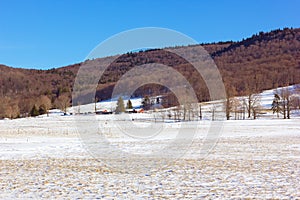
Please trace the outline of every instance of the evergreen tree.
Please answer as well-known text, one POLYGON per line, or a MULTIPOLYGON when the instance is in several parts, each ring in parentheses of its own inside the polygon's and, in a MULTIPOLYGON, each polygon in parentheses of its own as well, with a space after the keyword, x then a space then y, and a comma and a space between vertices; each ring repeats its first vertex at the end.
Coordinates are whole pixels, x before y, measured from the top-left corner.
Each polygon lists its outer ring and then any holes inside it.
POLYGON ((127 103, 126 109, 127 108, 128 109, 132 109, 133 108, 131 100, 129 99, 127 103))
POLYGON ((156 104, 160 104, 160 98, 158 96, 156 99, 156 104))
POLYGON ((279 117, 279 113, 281 112, 281 102, 280 102, 281 100, 279 95, 278 94, 274 94, 274 98, 272 104, 272 108, 271 108, 273 112, 274 115, 275 111, 277 113, 277 117, 279 117))
POLYGON ((47 112, 47 110, 44 104, 40 106, 38 111, 39 115, 46 114, 47 112))
POLYGON ((119 97, 119 98, 117 102, 117 106, 115 111, 117 114, 125 112, 125 109, 124 102, 122 98, 123 97, 119 97))
POLYGON ((145 96, 142 102, 142 105, 145 110, 149 110, 150 109, 151 101, 150 103, 150 98, 147 96, 145 96))

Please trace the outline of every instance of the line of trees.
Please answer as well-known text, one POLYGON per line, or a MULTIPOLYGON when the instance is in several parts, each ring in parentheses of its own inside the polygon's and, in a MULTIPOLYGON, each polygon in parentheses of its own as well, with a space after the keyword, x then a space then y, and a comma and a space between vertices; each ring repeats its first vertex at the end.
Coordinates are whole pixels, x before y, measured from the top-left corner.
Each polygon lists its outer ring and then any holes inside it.
POLYGON ((262 110, 261 103, 261 98, 259 94, 255 94, 249 93, 248 95, 240 98, 233 97, 225 99, 224 105, 226 113, 226 119, 229 120, 233 118, 236 120, 241 119, 256 119, 262 110))
MULTIPOLYGON (((226 112, 226 117, 228 121, 232 117, 231 114, 234 113, 234 119, 242 119, 251 118, 256 119, 259 113, 265 112, 261 105, 261 98, 259 94, 248 92, 246 96, 239 98, 232 97, 230 93, 225 101, 224 105, 226 112)), ((300 87, 299 85, 292 88, 287 87, 279 89, 274 90, 274 97, 271 105, 271 109, 274 115, 276 113, 278 119, 282 115, 284 119, 291 119, 291 110, 300 110, 300 87)))
POLYGON ((274 98, 272 104, 272 108, 273 114, 276 113, 278 118, 281 114, 283 117, 283 119, 290 119, 291 115, 291 111, 294 110, 300 109, 300 86, 297 86, 292 90, 285 88, 278 89, 274 91, 274 98))
POLYGON ((13 119, 21 117, 27 117, 31 116, 34 117, 40 115, 47 114, 48 117, 49 113, 49 110, 53 108, 57 108, 63 111, 63 112, 67 112, 67 108, 70 107, 71 103, 69 95, 66 93, 64 93, 54 100, 54 102, 46 95, 42 95, 34 99, 25 99, 22 101, 17 101, 13 99, 7 97, 5 98, 0 98, 0 119, 6 118, 13 119))
MULTIPOLYGON (((205 103, 206 104, 204 112, 202 109, 203 103, 191 104, 192 103, 184 103, 184 104, 175 106, 173 109, 167 110, 163 110, 159 111, 161 116, 163 120, 167 118, 180 121, 185 121, 202 120, 205 113, 207 119, 211 119, 213 121, 218 119, 220 113, 225 111, 225 115, 227 120, 233 119, 235 120, 256 119, 260 115, 265 113, 271 110, 279 116, 282 115, 284 119, 290 119, 292 110, 300 110, 300 86, 293 89, 284 88, 276 90, 274 90, 274 98, 271 108, 263 108, 261 104, 261 100, 262 98, 260 94, 252 92, 250 92, 255 90, 248 90, 247 96, 239 97, 235 97, 235 90, 233 89, 229 92, 227 98, 223 102, 223 106, 218 102, 205 103)), ((145 108, 149 107, 149 97, 146 96, 143 100, 143 105, 145 108)))
MULTIPOLYGON (((67 112, 67 108, 71 105, 69 96, 67 93, 63 93, 52 102, 50 98, 46 95, 39 96, 35 101, 28 101, 20 102, 14 101, 8 97, 0 99, 0 118, 8 118, 12 119, 20 117, 32 116, 36 116, 44 114, 48 115, 51 108, 58 108, 64 112, 67 112)), ((240 97, 235 97, 237 93, 233 87, 229 89, 227 87, 227 97, 222 104, 225 111, 226 120, 235 119, 235 120, 242 119, 256 119, 260 113, 266 112, 261 105, 261 97, 259 94, 252 92, 248 92, 246 96, 240 97)), ((285 119, 291 119, 291 110, 300 110, 300 85, 293 87, 287 87, 274 90, 274 97, 270 108, 278 118, 281 116, 285 119)), ((194 104, 186 102, 182 105, 178 105, 172 110, 161 112, 162 118, 166 118, 185 121, 202 120, 203 116, 202 103, 194 104)), ((145 96, 142 102, 142 105, 145 110, 149 110, 154 104, 164 104, 164 99, 160 100, 159 98, 155 99, 151 99, 149 96, 145 96)), ((117 102, 116 113, 122 113, 129 109, 133 108, 131 100, 127 101, 126 108, 125 106, 123 98, 120 96, 117 102)), ((217 108, 221 107, 215 104, 211 104, 206 112, 211 114, 211 120, 216 120, 218 112, 222 112, 217 108)))

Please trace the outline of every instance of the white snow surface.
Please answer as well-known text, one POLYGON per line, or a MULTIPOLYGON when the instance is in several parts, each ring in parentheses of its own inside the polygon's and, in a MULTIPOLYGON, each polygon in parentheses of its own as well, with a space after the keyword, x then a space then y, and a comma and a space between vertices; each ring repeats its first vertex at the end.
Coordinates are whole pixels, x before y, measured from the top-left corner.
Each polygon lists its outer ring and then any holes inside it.
MULTIPOLYGON (((92 157, 87 152, 83 144, 80 133, 78 131, 80 121, 84 121, 93 122, 92 125, 97 127, 100 133, 104 134, 105 138, 113 145, 122 143, 121 150, 126 150, 130 152, 137 151, 136 146, 132 146, 132 142, 137 144, 140 143, 144 144, 141 148, 141 152, 148 148, 153 148, 153 144, 159 141, 161 144, 154 147, 157 148, 163 148, 163 143, 176 138, 180 130, 183 134, 187 134, 191 129, 196 130, 196 134, 192 137, 194 141, 205 139, 209 133, 209 128, 213 122, 207 120, 190 122, 154 122, 152 114, 143 113, 139 114, 134 114, 124 115, 123 119, 128 121, 116 121, 115 115, 98 115, 66 116, 54 115, 12 120, 0 120, 0 159, 25 159, 50 158, 75 158, 92 157), (157 126, 158 128, 157 132, 149 135, 143 135, 143 131, 145 127, 149 130, 153 129, 157 126), (138 137, 132 137, 128 131, 135 129, 134 134, 138 137), (131 119, 139 119, 132 122, 131 119)), ((222 127, 219 138, 253 138, 262 137, 266 138, 283 137, 300 137, 300 118, 290 119, 291 120, 275 119, 245 120, 232 120, 219 122, 222 127)), ((194 154, 192 158, 198 158, 194 154)), ((117 119, 121 119, 119 115, 117 119)))
MULTIPOLYGON (((78 198, 89 199, 153 199, 157 198, 172 199, 245 199, 249 198, 270 199, 298 199, 300 195, 299 181, 300 173, 300 119, 283 120, 279 119, 272 119, 224 121, 222 125, 221 134, 216 144, 205 157, 199 154, 199 150, 212 122, 206 120, 199 122, 177 122, 161 123, 166 130, 148 139, 135 139, 122 134, 112 120, 113 115, 97 116, 88 115, 84 116, 60 116, 54 116, 0 121, 0 171, 1 175, 0 192, 0 198, 5 199, 53 199, 74 199, 78 198), (187 152, 179 158, 179 160, 153 172, 132 174, 128 172, 122 173, 106 170, 99 161, 93 160, 93 156, 85 147, 74 123, 74 117, 85 121, 96 120, 104 133, 110 145, 119 147, 122 152, 141 155, 151 154, 152 150, 163 149, 174 137, 178 129, 182 128, 184 133, 188 134, 192 127, 199 125, 192 145, 184 147, 187 152)), ((137 126, 147 126, 147 121, 135 122, 137 126)), ((162 157, 163 162, 169 157, 162 157)), ((127 168, 122 165, 120 161, 120 168, 127 168)), ((147 162, 141 161, 144 166, 147 162)))

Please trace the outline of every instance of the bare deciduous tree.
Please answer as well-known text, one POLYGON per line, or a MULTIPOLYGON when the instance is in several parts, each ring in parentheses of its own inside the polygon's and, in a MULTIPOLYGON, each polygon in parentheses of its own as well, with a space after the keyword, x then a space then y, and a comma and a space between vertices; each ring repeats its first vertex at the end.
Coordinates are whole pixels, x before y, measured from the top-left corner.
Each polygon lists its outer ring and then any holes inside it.
POLYGON ((296 110, 300 110, 300 84, 299 84, 294 87, 294 91, 292 95, 291 94, 291 98, 290 102, 291 104, 291 109, 296 110))
POLYGON ((295 95, 291 97, 291 102, 290 100, 291 104, 291 109, 295 110, 299 109, 297 110, 300 110, 300 96, 295 95))
POLYGON ((14 102, 9 98, 5 97, 0 100, 0 118, 8 118, 12 119, 16 118, 20 116, 20 110, 18 104, 18 102, 14 101, 14 102))
POLYGON ((238 115, 241 113, 242 105, 240 101, 238 101, 240 100, 236 98, 232 98, 231 104, 231 108, 234 113, 234 118, 236 121, 239 117, 238 115))
POLYGON ((4 116, 8 118, 12 119, 13 111, 12 107, 10 105, 6 105, 5 109, 4 112, 5 110, 4 116))
POLYGON ((176 106, 176 108, 174 110, 174 119, 177 120, 181 120, 180 117, 181 119, 180 112, 180 106, 176 106))
POLYGON ((49 109, 51 109, 52 105, 51 101, 48 96, 44 95, 39 98, 39 102, 40 106, 38 107, 43 107, 45 110, 47 114, 48 117, 49 115, 49 109))
POLYGON ((253 114, 254 120, 256 117, 260 107, 260 103, 261 99, 259 94, 255 94, 249 93, 243 100, 243 104, 244 104, 247 111, 248 118, 251 118, 251 114, 253 114))
POLYGON ((200 102, 199 105, 199 118, 201 121, 203 117, 202 112, 202 106, 200 102))
POLYGON ((20 113, 22 116, 23 117, 28 117, 31 110, 35 103, 35 100, 30 98, 26 98, 19 102, 20 113))
POLYGON ((56 107, 63 111, 65 114, 67 110, 67 108, 71 105, 70 103, 70 99, 68 95, 66 94, 64 94, 60 96, 56 99, 54 105, 55 103, 56 107))
POLYGON ((216 116, 216 108, 217 108, 215 104, 211 104, 213 105, 209 108, 209 112, 211 113, 211 120, 214 121, 216 116))
POLYGON ((237 93, 235 89, 235 88, 229 86, 225 87, 227 88, 227 96, 225 100, 224 104, 226 115, 226 119, 229 120, 230 118, 230 114, 232 111, 233 103, 233 99, 234 97, 237 93))

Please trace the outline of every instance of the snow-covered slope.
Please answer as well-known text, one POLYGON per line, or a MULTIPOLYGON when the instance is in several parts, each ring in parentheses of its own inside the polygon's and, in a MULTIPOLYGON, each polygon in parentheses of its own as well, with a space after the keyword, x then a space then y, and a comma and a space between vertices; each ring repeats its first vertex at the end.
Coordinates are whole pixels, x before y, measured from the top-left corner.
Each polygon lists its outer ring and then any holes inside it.
MULTIPOLYGON (((113 99, 115 100, 109 100, 98 102, 96 104, 96 110, 99 111, 103 111, 105 110, 109 112, 113 112, 116 108, 117 104, 117 100, 113 99)), ((93 102, 92 104, 88 104, 84 105, 76 106, 69 108, 68 111, 70 113, 94 113, 95 111, 95 105, 93 102)), ((140 108, 142 104, 142 98, 134 98, 132 99, 129 100, 133 103, 132 104, 133 108, 140 108)), ((124 99, 124 105, 126 106, 127 103, 129 99, 124 99)))
MULTIPOLYGON (((96 106, 94 103, 85 105, 75 106, 68 109, 68 112, 73 114, 77 113, 81 113, 85 114, 90 113, 95 113, 95 105, 97 111, 105 111, 112 112, 116 109, 117 101, 118 100, 114 99, 113 100, 109 100, 98 102, 97 101, 96 106)), ((265 117, 269 118, 275 116, 271 111, 271 105, 274 98, 274 91, 279 92, 283 89, 287 89, 292 92, 296 89, 295 88, 300 86, 300 85, 291 85, 293 86, 284 87, 268 90, 263 91, 262 93, 258 94, 260 101, 260 107, 264 110, 264 114, 260 114, 260 117, 265 117)), ((220 100, 218 101, 204 102, 202 103, 203 119, 209 120, 211 117, 211 113, 215 110, 218 112, 224 112, 224 101, 220 100)), ((142 98, 134 98, 130 99, 134 108, 136 109, 142 107, 142 98)), ((167 112, 176 108, 167 108, 160 111, 167 112)), ((291 114, 298 117, 300 113, 298 111, 295 111, 291 114)), ((235 98, 241 100, 247 97, 237 97, 235 98)), ((127 104, 128 99, 124 99, 124 104, 127 104)), ((195 110, 196 108, 198 106, 195 106, 195 110)))

